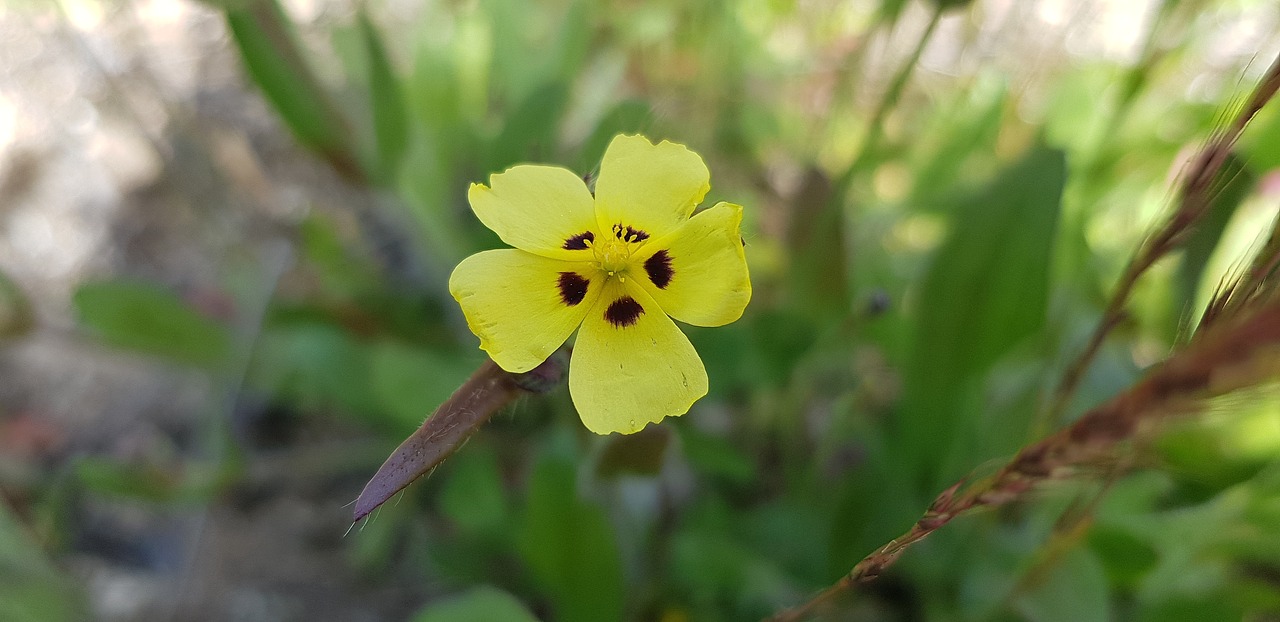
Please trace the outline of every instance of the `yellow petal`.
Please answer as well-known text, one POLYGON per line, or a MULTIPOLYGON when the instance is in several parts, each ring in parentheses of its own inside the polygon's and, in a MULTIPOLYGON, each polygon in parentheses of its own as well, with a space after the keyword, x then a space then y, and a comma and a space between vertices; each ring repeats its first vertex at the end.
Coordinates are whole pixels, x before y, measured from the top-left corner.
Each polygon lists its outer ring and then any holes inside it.
POLYGON ((502 249, 482 252, 468 257, 457 266, 450 277, 449 290, 461 307, 469 327, 480 339, 480 345, 503 370, 515 373, 526 372, 537 366, 562 344, 596 304, 605 280, 592 264, 554 260, 519 250, 502 249))
POLYGON ((575 344, 570 365, 569 386, 572 399, 586 427, 597 434, 637 432, 649 423, 684 414, 695 401, 707 393, 708 379, 704 366, 688 339, 650 297, 629 278, 625 285, 612 278, 605 286, 603 293, 584 320, 575 344))
POLYGON ((685 220, 710 189, 708 170, 700 157, 682 145, 664 141, 654 146, 645 137, 620 135, 612 140, 603 157, 596 187, 596 209, 601 233, 608 234, 619 224, 642 233, 647 237, 658 237, 672 230, 685 220))
POLYGON ((584 182, 572 172, 558 167, 534 165, 519 165, 490 177, 490 186, 472 183, 468 195, 473 210, 479 219, 509 245, 535 254, 572 261, 589 259, 592 255, 583 238, 595 236, 596 222, 593 199, 584 182))
POLYGON ((741 316, 751 297, 751 287, 740 230, 742 207, 733 204, 721 203, 697 214, 672 233, 646 243, 634 258, 634 267, 630 271, 667 314, 680 321, 699 326, 718 326, 735 321, 741 316))

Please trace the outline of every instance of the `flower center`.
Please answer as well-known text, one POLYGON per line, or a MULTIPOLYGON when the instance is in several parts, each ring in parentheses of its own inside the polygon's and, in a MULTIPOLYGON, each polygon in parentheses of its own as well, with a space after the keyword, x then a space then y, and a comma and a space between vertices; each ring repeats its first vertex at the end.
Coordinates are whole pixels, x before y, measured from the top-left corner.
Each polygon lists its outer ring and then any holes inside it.
POLYGON ((610 276, 617 276, 624 277, 630 260, 631 252, 631 245, 623 240, 606 237, 597 244, 593 245, 596 260, 602 270, 610 276))
POLYGON ((642 243, 649 238, 649 234, 642 230, 619 223, 612 226, 612 236, 604 236, 599 240, 593 240, 590 246, 594 251, 596 260, 601 269, 610 277, 617 276, 621 282, 625 282, 626 272, 630 263, 633 247, 642 243))

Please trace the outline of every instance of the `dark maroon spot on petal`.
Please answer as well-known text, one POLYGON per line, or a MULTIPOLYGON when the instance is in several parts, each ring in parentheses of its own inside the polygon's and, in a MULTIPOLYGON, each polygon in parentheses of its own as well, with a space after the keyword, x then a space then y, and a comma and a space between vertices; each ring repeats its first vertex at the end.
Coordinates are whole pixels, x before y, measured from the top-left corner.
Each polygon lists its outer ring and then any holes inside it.
POLYGON ((561 247, 566 250, 583 250, 589 248, 590 243, 594 242, 594 235, 591 231, 587 231, 567 238, 561 247))
POLYGON ((661 289, 665 288, 670 282, 674 274, 671 258, 666 249, 657 251, 644 262, 644 268, 650 279, 654 285, 661 289))
POLYGON ((559 293, 563 303, 568 306, 575 306, 583 301, 587 292, 589 284, 589 280, 584 278, 578 274, 573 272, 560 272, 558 282, 559 293))
POLYGON ((619 239, 631 243, 642 242, 650 237, 648 233, 642 230, 629 226, 625 226, 619 223, 612 226, 615 236, 619 239))
POLYGON ((618 328, 626 327, 635 324, 644 312, 643 308, 639 303, 629 296, 625 296, 616 300, 608 306, 605 312, 605 319, 618 328))

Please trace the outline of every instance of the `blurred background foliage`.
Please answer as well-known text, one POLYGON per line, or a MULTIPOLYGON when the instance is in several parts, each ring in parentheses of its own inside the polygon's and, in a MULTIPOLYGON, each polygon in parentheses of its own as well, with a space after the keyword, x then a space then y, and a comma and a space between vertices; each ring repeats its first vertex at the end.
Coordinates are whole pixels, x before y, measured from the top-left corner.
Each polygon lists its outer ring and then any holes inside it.
MULTIPOLYGON (((1062 418, 1045 405, 1064 367, 1083 345, 1129 255, 1170 203, 1172 183, 1192 151, 1226 121, 1279 50, 1280 10, 1261 0, 1121 2, 933 2, 473 0, 371 3, 217 0, 198 10, 219 14, 245 77, 300 146, 358 200, 345 209, 308 209, 277 226, 277 241, 211 267, 201 297, 149 273, 104 274, 78 285, 71 300, 79 336, 195 372, 211 389, 185 413, 181 443, 127 458, 88 451, 49 460, 0 459, 0 620, 107 619, 100 591, 57 563, 75 552, 85 500, 102 499, 141 514, 259 504, 285 482, 321 495, 331 531, 309 535, 328 556, 309 562, 345 579, 325 588, 378 601, 363 619, 468 620, 756 620, 811 596, 912 523, 939 490, 967 474, 981 475, 1028 443, 1124 388, 1186 335, 1188 321, 1275 218, 1280 164, 1280 108, 1271 104, 1247 132, 1216 199, 1209 224, 1141 282, 1127 319, 1103 349, 1062 418), (683 143, 702 155, 713 173, 708 205, 722 199, 746 205, 745 239, 756 294, 743 319, 719 330, 685 327, 708 368, 712 392, 686 415, 632 436, 594 437, 581 426, 563 387, 500 415, 441 467, 340 541, 343 508, 383 458, 484 360, 444 284, 453 265, 472 252, 501 245, 468 211, 466 186, 518 162, 557 163, 588 176, 619 131, 683 143)), ((949 524, 830 616, 842 620, 1261 620, 1280 613, 1280 399, 1267 391, 1234 399, 1209 415, 1137 440, 1090 478, 1057 485, 1030 501, 949 524)), ((0 331, 18 340, 34 323, 22 290, 0 275, 0 331)), ((204 564, 197 548, 156 573, 204 564)), ((77 0, 61 13, 119 8, 77 0)), ((306 599, 302 580, 282 593, 306 599)), ((306 619, 267 613, 243 619, 306 619)))

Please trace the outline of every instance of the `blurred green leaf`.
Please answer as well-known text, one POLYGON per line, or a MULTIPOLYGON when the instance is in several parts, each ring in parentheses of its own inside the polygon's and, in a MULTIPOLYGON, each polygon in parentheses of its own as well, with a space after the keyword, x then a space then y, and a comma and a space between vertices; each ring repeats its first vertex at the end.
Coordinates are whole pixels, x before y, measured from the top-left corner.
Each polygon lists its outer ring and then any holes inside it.
POLYGON ((1250 167, 1259 172, 1267 172, 1280 168, 1280 107, 1272 105, 1264 108, 1259 112, 1256 119, 1247 129, 1241 138, 1241 150, 1245 156, 1250 167))
POLYGON ((611 526, 601 508, 578 497, 574 463, 550 455, 541 460, 535 468, 529 486, 529 498, 520 539, 520 551, 533 576, 550 594, 556 606, 555 619, 567 622, 602 622, 622 619, 624 600, 622 568, 618 546, 611 526))
POLYGON ((1196 597, 1189 596, 1177 598, 1144 608, 1138 622, 1237 622, 1248 618, 1245 611, 1219 594, 1196 597))
POLYGON ((1013 607, 1030 622, 1107 622, 1111 620, 1109 590, 1102 564, 1087 550, 1075 549, 1057 562, 1048 573, 1038 579, 1037 585, 1015 597, 1013 607))
POLYGON ((708 476, 720 478, 733 485, 746 485, 756 480, 757 472, 755 463, 737 446, 726 439, 699 431, 691 426, 678 426, 683 452, 690 463, 698 473, 708 476))
POLYGON ((787 284, 794 306, 817 315, 842 315, 847 314, 850 300, 846 270, 847 249, 845 231, 846 224, 843 201, 845 195, 836 188, 827 174, 817 167, 810 167, 805 172, 793 201, 796 207, 789 215, 786 234, 786 242, 790 257, 787 284))
POLYGON ((368 263, 352 256, 339 237, 332 221, 321 216, 313 215, 300 223, 299 230, 301 251, 307 262, 315 267, 325 290, 339 296, 351 298, 375 285, 378 276, 368 263))
POLYGON ((565 83, 560 81, 551 81, 536 88, 513 110, 506 117, 502 131, 490 144, 486 170, 498 172, 520 162, 555 162, 556 138, 561 118, 568 101, 568 89, 565 83))
POLYGON ((517 599, 509 593, 490 586, 476 587, 463 594, 446 599, 427 606, 412 618, 413 622, 538 622, 537 618, 517 599))
POLYGON ((439 494, 439 507, 444 514, 465 530, 481 533, 499 533, 507 530, 508 506, 496 454, 490 449, 473 440, 464 452, 460 452, 448 461, 446 471, 446 480, 439 494))
POLYGON ((613 478, 630 475, 637 476, 656 476, 661 472, 673 432, 667 426, 649 426, 634 434, 608 436, 605 445, 598 458, 595 469, 597 475, 602 478, 613 478))
POLYGON ((915 333, 905 380, 901 446, 919 467, 926 483, 936 487, 937 470, 962 430, 968 430, 964 409, 959 407, 971 391, 967 385, 984 374, 1003 353, 1038 331, 1045 321, 1049 284, 1049 269, 1066 174, 1064 153, 1040 145, 1005 170, 976 195, 958 203, 951 219, 951 229, 919 285, 915 333))
POLYGON ((1088 537, 1091 550, 1098 555, 1104 566, 1110 584, 1122 589, 1133 589, 1157 564, 1157 552, 1146 542, 1123 530, 1102 525, 1091 529, 1088 537))
POLYGON ((358 179, 364 174, 349 140, 349 127, 306 62, 287 16, 276 0, 255 0, 242 6, 229 6, 225 14, 229 29, 249 73, 301 143, 321 154, 342 173, 358 179))
POLYGON ((952 109, 938 115, 934 121, 937 125, 936 131, 929 133, 937 137, 937 146, 930 149, 924 160, 913 167, 915 177, 910 204, 934 207, 946 203, 946 198, 956 191, 956 185, 966 164, 978 159, 987 152, 994 150, 1006 108, 1007 84, 1003 77, 983 75, 970 90, 965 98, 958 100, 952 109))
POLYGON ((9 622, 60 622, 88 619, 85 604, 78 583, 60 573, 30 536, 10 513, 8 505, 0 501, 0 619, 9 622))
POLYGON ((629 134, 639 133, 648 130, 652 123, 652 108, 647 102, 637 99, 627 99, 613 106, 599 121, 589 137, 584 141, 579 150, 579 157, 575 170, 586 173, 597 170, 605 150, 610 142, 616 135, 624 133, 629 134))
POLYGON ((224 486, 233 480, 235 473, 229 466, 218 463, 205 463, 135 464, 97 457, 85 457, 75 463, 76 480, 86 489, 99 494, 123 498, 168 503, 198 503, 207 502, 224 486))
MULTIPOLYGON (((280 398, 293 401, 297 407, 308 410, 326 410, 336 408, 368 417, 380 412, 377 399, 371 388, 369 351, 340 327, 318 321, 303 321, 271 327, 264 332, 257 345, 249 378, 254 385, 280 398)), ((403 421, 396 418, 396 429, 403 430, 403 421)))
POLYGON ((195 311, 168 290, 152 284, 127 279, 84 284, 77 290, 73 302, 81 323, 109 344, 119 347, 172 357, 186 362, 212 365, 226 360, 231 351, 231 339, 226 327, 195 311))
POLYGON ((361 9, 358 13, 358 26, 367 54, 370 98, 374 133, 377 145, 379 178, 385 181, 395 176, 409 144, 410 130, 407 109, 401 84, 388 56, 379 34, 365 11, 361 9))
POLYGON ((405 424, 415 428, 466 380, 472 370, 460 363, 460 357, 419 348, 385 338, 370 345, 370 378, 374 395, 383 409, 405 424))

